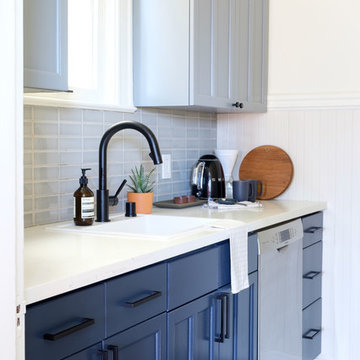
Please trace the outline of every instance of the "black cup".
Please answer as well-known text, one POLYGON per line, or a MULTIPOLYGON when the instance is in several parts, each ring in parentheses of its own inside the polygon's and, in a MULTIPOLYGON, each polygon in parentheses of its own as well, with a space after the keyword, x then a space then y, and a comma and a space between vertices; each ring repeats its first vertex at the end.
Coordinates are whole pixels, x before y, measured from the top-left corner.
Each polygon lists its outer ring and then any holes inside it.
POLYGON ((258 180, 252 180, 250 179, 246 181, 250 182, 249 183, 249 193, 248 200, 252 202, 255 202, 257 197, 262 195, 263 189, 262 182, 258 180))
POLYGON ((250 186, 249 181, 245 180, 241 180, 239 181, 233 181, 233 198, 238 202, 243 201, 247 201, 249 197, 249 192, 250 186))

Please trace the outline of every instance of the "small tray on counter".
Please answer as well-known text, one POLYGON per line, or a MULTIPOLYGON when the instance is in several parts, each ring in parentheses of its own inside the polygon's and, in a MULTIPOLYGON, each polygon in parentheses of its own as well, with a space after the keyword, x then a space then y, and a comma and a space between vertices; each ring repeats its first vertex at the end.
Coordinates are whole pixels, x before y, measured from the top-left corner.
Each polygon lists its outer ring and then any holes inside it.
POLYGON ((153 205, 160 208, 166 208, 181 209, 189 207, 198 206, 207 203, 207 200, 203 200, 197 199, 196 200, 192 202, 188 202, 179 204, 174 203, 174 201, 172 198, 171 200, 167 200, 163 201, 155 202, 153 205))

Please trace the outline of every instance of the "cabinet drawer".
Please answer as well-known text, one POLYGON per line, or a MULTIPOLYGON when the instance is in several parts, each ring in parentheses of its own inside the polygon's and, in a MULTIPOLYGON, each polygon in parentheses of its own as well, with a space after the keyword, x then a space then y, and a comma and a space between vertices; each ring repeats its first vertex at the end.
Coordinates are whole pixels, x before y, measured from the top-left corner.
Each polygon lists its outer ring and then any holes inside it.
POLYGON ((154 265, 111 280, 106 283, 106 290, 107 298, 106 300, 107 312, 106 316, 107 320, 107 336, 115 334, 166 310, 166 263, 154 265))
POLYGON ((230 272, 229 243, 226 241, 201 251, 196 252, 190 255, 174 259, 168 263, 168 281, 169 285, 168 294, 168 310, 171 310, 192 300, 230 283, 230 272))
POLYGON ((323 215, 322 211, 317 213, 313 214, 302 218, 304 233, 303 244, 303 248, 304 248, 322 240, 323 228, 323 215))
POLYGON ((27 309, 25 325, 26 337, 26 360, 57 360, 81 350, 94 344, 102 340, 104 336, 104 312, 105 308, 104 291, 104 285, 100 284, 86 289, 81 290, 30 306, 27 309))
POLYGON ((320 299, 305 309, 303 311, 303 335, 302 342, 303 360, 313 360, 320 354, 321 350, 321 309, 322 303, 320 299))
POLYGON ((308 247, 303 250, 303 309, 309 305, 316 300, 321 297, 322 271, 322 242, 318 242, 313 245, 308 247))

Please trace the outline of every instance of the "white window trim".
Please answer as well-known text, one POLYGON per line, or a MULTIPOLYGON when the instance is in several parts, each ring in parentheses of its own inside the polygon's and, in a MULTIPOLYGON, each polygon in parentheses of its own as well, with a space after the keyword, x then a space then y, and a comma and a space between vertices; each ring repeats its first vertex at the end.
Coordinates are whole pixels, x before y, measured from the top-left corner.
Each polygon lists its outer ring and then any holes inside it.
POLYGON ((71 98, 71 93, 58 93, 54 92, 48 93, 43 92, 39 93, 24 93, 24 105, 32 105, 54 107, 58 107, 101 110, 128 112, 134 112, 137 110, 133 103, 133 78, 132 55, 132 0, 119 0, 120 20, 119 26, 120 36, 119 41, 120 45, 120 49, 125 49, 125 51, 120 51, 119 61, 120 60, 119 74, 121 80, 119 83, 119 93, 121 93, 121 104, 105 103, 96 103, 92 101, 77 100, 71 98))

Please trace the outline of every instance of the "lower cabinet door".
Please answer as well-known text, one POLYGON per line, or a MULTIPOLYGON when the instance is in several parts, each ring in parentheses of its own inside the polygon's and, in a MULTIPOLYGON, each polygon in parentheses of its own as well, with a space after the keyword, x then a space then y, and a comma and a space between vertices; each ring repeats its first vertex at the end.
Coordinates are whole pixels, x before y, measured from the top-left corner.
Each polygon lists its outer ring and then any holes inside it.
POLYGON ((229 287, 225 287, 182 306, 168 313, 168 360, 175 360, 257 360, 257 271, 249 275, 250 287, 233 296, 229 287))
POLYGON ((257 280, 257 271, 249 275, 249 288, 245 289, 239 293, 233 295, 230 289, 220 289, 215 298, 217 302, 215 313, 220 315, 216 315, 215 324, 215 339, 218 344, 215 348, 215 359, 220 360, 257 360, 257 280), (226 305, 222 302, 222 298, 226 301, 226 305), (220 310, 219 307, 219 298, 220 300, 220 310), (219 328, 222 329, 219 333, 219 328))
POLYGON ((258 334, 257 336, 258 329, 257 325, 258 321, 258 306, 257 308, 258 300, 257 296, 258 294, 258 273, 256 272, 249 275, 249 287, 239 293, 234 295, 234 330, 235 348, 234 352, 236 355, 235 360, 256 360, 258 357, 257 350, 258 342, 257 344, 258 334))
POLYGON ((134 359, 159 360, 165 360, 166 352, 166 314, 164 313, 117 334, 107 339, 104 343, 104 350, 108 352, 109 356, 109 360, 122 359, 126 359, 130 360, 134 359))
POLYGON ((319 299, 303 310, 303 327, 302 350, 303 353, 302 358, 304 360, 312 360, 316 358, 321 352, 321 334, 322 312, 322 301, 323 300, 319 299))
POLYGON ((106 360, 106 355, 107 354, 102 351, 101 343, 99 343, 82 351, 66 358, 65 360, 106 360))
POLYGON ((215 304, 214 297, 215 293, 213 292, 178 308, 168 313, 168 360, 189 360, 187 359, 205 360, 214 359, 215 329, 215 325, 214 321, 215 315, 215 304))

